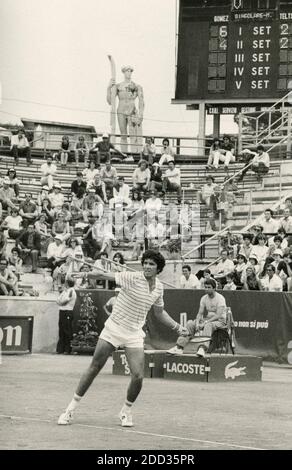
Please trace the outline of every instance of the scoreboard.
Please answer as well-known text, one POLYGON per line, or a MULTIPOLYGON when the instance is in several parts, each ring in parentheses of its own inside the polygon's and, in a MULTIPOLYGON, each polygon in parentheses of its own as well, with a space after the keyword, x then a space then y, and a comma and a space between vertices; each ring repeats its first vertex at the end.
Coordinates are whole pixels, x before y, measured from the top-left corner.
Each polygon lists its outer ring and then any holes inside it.
POLYGON ((198 103, 202 101, 216 105, 216 103, 265 103, 277 101, 292 89, 292 1, 267 0, 180 0, 179 7, 176 86, 174 103, 198 103))

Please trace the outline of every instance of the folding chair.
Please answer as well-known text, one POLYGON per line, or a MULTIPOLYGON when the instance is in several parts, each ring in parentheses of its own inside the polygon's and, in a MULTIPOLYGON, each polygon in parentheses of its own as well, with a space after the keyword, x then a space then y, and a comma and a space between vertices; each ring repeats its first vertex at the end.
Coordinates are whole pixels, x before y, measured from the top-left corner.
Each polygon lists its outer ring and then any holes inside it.
POLYGON ((228 354, 230 350, 234 356, 235 352, 235 339, 234 322, 232 313, 231 308, 227 307, 226 316, 226 327, 223 329, 218 329, 212 333, 210 344, 207 352, 211 354, 212 352, 219 351, 221 355, 222 353, 228 354))

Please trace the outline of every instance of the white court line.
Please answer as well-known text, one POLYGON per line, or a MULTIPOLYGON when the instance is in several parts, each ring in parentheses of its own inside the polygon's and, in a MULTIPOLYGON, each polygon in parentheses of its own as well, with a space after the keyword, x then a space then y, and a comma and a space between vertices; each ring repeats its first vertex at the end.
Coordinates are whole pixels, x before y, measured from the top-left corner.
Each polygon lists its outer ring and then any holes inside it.
MULTIPOLYGON (((147 432, 132 430, 116 427, 108 427, 92 425, 74 423, 73 426, 83 427, 111 431, 120 432, 124 432, 148 436, 165 438, 168 439, 173 439, 183 441, 187 441, 197 443, 201 443, 222 446, 226 447, 226 446, 240 449, 255 450, 267 450, 262 448, 246 446, 234 444, 223 442, 213 441, 198 439, 169 435, 147 432)), ((57 424, 54 421, 36 418, 28 417, 15 416, 0 414, 0 418, 8 418, 14 420, 33 421, 40 422, 44 422, 52 424, 57 424)))

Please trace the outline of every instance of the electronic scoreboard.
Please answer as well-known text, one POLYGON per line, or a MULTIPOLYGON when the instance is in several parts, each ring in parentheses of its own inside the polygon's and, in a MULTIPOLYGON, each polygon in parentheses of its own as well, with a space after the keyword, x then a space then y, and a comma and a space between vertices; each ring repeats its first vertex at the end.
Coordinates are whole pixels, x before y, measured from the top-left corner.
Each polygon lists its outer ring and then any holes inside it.
POLYGON ((267 0, 180 0, 179 8, 176 87, 174 103, 197 103, 201 102, 217 104, 240 103, 271 103, 276 101, 292 89, 292 1, 267 0))

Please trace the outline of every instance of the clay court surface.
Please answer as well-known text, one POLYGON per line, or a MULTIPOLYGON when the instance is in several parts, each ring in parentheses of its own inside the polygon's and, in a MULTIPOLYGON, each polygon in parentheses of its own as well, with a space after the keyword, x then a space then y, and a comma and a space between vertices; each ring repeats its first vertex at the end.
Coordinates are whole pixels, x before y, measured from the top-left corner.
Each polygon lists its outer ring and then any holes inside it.
POLYGON ((227 383, 202 383, 155 379, 145 379, 143 390, 133 410, 135 427, 130 429, 120 428, 117 416, 123 402, 129 378, 121 376, 113 376, 111 372, 112 362, 108 363, 89 391, 76 413, 73 425, 64 427, 57 426, 56 422, 59 415, 70 400, 81 373, 91 360, 89 356, 63 356, 42 354, 27 356, 5 356, 0 367, 0 449, 154 449, 158 450, 167 449, 179 450, 190 449, 230 449, 234 450, 255 449, 292 449, 292 410, 291 403, 292 381, 292 368, 264 367, 263 382, 227 383))

